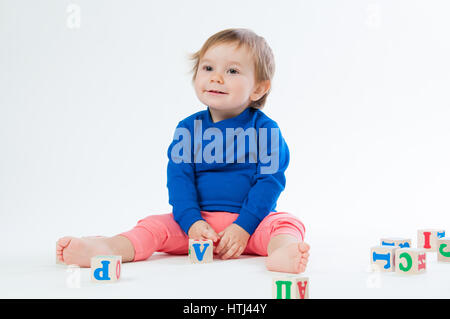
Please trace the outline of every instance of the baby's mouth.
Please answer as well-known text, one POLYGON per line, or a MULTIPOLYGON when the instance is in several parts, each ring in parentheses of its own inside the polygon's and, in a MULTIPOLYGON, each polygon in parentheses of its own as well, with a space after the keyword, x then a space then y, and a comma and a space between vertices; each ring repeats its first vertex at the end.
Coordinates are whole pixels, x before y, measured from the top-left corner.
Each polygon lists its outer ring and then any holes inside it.
POLYGON ((207 90, 207 93, 218 95, 223 94, 221 95, 226 94, 227 94, 227 93, 219 91, 213 90, 207 90))

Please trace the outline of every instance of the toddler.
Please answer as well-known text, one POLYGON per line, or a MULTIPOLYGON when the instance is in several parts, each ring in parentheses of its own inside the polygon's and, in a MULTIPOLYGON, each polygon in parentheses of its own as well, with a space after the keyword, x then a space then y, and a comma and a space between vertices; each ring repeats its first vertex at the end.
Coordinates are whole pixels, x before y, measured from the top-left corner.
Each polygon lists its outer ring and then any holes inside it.
POLYGON ((57 241, 56 256, 63 263, 89 267, 91 257, 97 255, 121 255, 123 262, 146 260, 155 252, 188 255, 188 239, 211 239, 214 243, 214 253, 217 258, 226 259, 237 258, 242 254, 266 256, 266 268, 271 271, 294 273, 305 272, 309 255, 309 245, 304 242, 305 227, 299 219, 290 213, 275 211, 277 199, 285 186, 285 171, 289 162, 289 150, 277 124, 261 111, 269 94, 275 66, 272 51, 264 39, 248 29, 226 29, 210 37, 199 51, 190 56, 194 63, 192 81, 197 97, 207 108, 184 119, 178 123, 173 140, 168 149, 167 184, 172 212, 167 214, 152 215, 140 220, 133 229, 111 237, 62 237, 57 241))

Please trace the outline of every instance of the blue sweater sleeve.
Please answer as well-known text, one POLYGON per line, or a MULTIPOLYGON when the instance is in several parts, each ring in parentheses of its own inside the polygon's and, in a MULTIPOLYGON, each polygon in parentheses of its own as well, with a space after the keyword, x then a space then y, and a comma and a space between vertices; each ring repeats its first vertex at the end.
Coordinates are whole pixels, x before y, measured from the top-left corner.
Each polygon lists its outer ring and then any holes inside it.
POLYGON ((253 184, 240 210, 238 218, 234 222, 252 235, 259 224, 271 211, 276 204, 277 199, 285 187, 286 182, 285 171, 289 164, 290 156, 288 147, 282 135, 278 126, 275 122, 270 122, 265 125, 267 139, 260 135, 258 138, 258 157, 257 170, 253 184))
POLYGON ((191 144, 190 143, 190 131, 180 122, 176 129, 173 140, 168 149, 167 153, 169 160, 167 168, 167 186, 169 194, 169 203, 173 208, 172 212, 175 220, 186 234, 193 223, 199 220, 203 220, 198 202, 198 197, 195 182, 195 175, 191 144), (184 141, 186 147, 183 148, 183 142, 184 141))

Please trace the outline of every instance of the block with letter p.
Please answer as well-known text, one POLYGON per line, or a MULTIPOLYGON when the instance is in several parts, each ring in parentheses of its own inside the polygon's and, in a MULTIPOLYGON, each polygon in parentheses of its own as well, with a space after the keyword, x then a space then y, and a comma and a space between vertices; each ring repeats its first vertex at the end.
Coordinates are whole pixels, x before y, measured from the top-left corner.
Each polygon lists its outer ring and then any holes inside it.
POLYGON ((307 277, 281 276, 272 279, 272 299, 309 299, 309 278, 307 277))
POLYGON ((450 237, 442 237, 437 240, 437 252, 438 262, 450 262, 450 237))
POLYGON ((395 260, 396 264, 395 269, 396 273, 411 274, 417 274, 425 272, 426 268, 426 252, 424 249, 416 248, 400 248, 396 250, 395 256, 395 260))
POLYGON ((213 261, 213 244, 212 240, 199 240, 189 239, 189 254, 188 252, 190 262, 193 263, 209 263, 213 261))
POLYGON ((94 282, 104 282, 102 283, 116 282, 120 278, 121 270, 122 256, 114 256, 95 256, 91 258, 91 280, 94 282))

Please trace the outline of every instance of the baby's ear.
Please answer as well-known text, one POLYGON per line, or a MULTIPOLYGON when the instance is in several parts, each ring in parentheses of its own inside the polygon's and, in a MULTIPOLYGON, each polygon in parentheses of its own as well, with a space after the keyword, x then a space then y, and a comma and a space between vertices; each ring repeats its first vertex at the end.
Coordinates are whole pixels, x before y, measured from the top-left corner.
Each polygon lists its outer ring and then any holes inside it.
POLYGON ((256 84, 255 89, 252 95, 251 94, 251 99, 252 101, 256 101, 258 100, 268 92, 271 86, 271 82, 270 80, 266 80, 264 81, 259 82, 261 83, 256 84))

